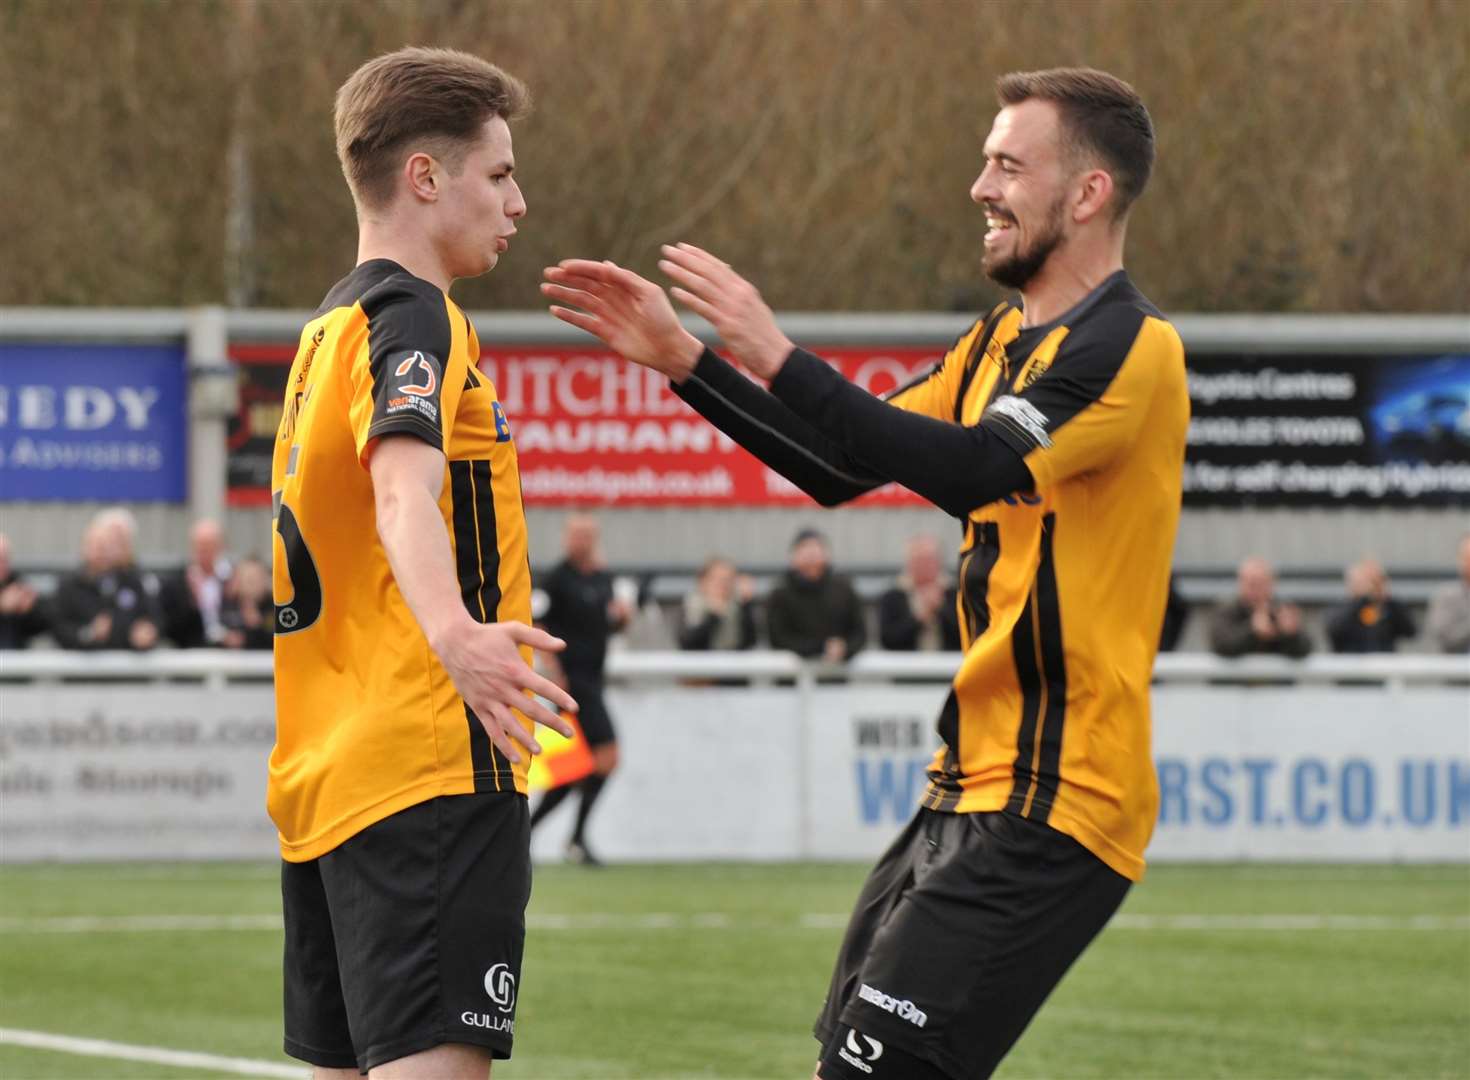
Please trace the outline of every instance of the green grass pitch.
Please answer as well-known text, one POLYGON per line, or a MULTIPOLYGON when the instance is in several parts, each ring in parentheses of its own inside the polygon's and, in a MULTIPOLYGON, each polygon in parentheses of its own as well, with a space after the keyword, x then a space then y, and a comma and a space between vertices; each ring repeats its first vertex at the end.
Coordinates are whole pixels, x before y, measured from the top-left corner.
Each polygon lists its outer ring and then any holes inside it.
MULTIPOLYGON (((1059 988, 998 1073, 1007 1078, 1135 1078, 1470 1077, 1470 867, 1234 866, 1157 866, 1059 988)), ((817 1047, 809 1034, 847 911, 867 867, 855 865, 730 865, 538 867, 518 1016, 515 1059, 494 1068, 496 1079, 809 1078, 817 1047)), ((8 867, 0 871, 0 1027, 285 1063, 279 1049, 279 897, 275 866, 253 864, 8 867)), ((0 1036, 0 1077, 200 1077, 226 1074, 11 1046, 0 1036)))

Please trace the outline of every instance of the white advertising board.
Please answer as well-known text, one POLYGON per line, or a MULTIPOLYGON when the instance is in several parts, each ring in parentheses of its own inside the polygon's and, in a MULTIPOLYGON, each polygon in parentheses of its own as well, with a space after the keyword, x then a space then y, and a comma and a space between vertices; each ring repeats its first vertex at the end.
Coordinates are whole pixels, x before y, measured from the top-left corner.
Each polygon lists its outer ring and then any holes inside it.
MULTIPOLYGON (((1154 735, 1162 808, 1149 859, 1417 860, 1470 861, 1470 697, 1463 688, 1265 687, 1156 687, 1154 735)), ((609 859, 874 859, 913 813, 936 738, 932 729, 946 686, 849 684, 810 688, 645 686, 611 690, 608 699, 619 733, 623 766, 607 788, 592 824, 591 843, 609 859)), ((273 829, 264 812, 265 767, 273 737, 271 692, 268 687, 106 686, 53 685, 0 688, 0 860, 74 859, 271 858, 276 852, 273 829)), ((532 850, 542 858, 558 857, 577 801, 573 798, 539 830, 532 850)))
POLYGON ((0 857, 3 861, 270 857, 277 854, 276 833, 265 812, 266 766, 274 738, 274 699, 270 687, 233 687, 213 692, 198 686, 0 687, 0 857))
POLYGON ((1470 861, 1470 692, 1451 688, 1319 688, 1161 687, 1154 692, 1154 746, 1161 796, 1159 823, 1148 853, 1150 859, 1263 859, 1361 861, 1470 861))

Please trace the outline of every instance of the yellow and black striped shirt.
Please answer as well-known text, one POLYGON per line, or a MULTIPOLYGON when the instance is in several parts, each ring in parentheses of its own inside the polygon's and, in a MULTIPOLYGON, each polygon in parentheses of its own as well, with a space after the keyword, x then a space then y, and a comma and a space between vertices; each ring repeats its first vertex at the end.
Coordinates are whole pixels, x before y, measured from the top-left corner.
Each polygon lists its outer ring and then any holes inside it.
POLYGON ((965 654, 938 723, 944 746, 935 758, 923 804, 935 809, 962 812, 1003 810, 1046 823, 1071 836, 1122 875, 1138 879, 1159 804, 1150 746, 1149 684, 1160 633, 1182 490, 1182 469, 1189 410, 1182 344, 1173 328, 1119 271, 1056 322, 1024 329, 1022 311, 1005 303, 971 328, 932 371, 880 402, 851 384, 817 358, 796 350, 765 394, 709 352, 678 393, 738 441, 823 503, 837 503, 893 479, 935 502, 963 522, 958 601, 965 654))
POLYGON ((445 451, 447 470, 439 507, 452 544, 463 603, 477 621, 530 621, 530 574, 516 450, 495 388, 476 367, 480 345, 466 316, 441 290, 386 259, 364 262, 334 288, 300 336, 273 461, 276 713, 277 739, 270 761, 268 804, 287 861, 315 859, 376 820, 438 795, 526 791, 526 765, 513 766, 494 748, 478 719, 460 697, 399 592, 376 530, 375 501, 367 462, 381 437, 415 437, 445 451))

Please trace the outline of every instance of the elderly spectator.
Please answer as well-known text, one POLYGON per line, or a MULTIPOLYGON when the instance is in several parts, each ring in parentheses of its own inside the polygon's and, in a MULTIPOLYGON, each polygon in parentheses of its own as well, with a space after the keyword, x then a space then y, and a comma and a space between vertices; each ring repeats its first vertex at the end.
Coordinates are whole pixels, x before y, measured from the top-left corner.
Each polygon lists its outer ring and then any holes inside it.
POLYGON ((221 619, 226 587, 232 576, 231 562, 225 553, 224 534, 219 522, 201 518, 190 530, 190 561, 182 571, 166 582, 161 601, 164 610, 166 635, 182 647, 223 646, 226 628, 221 619))
POLYGON ((1437 588, 1431 598, 1427 623, 1429 635, 1435 646, 1445 653, 1470 653, 1470 533, 1461 539, 1458 551, 1460 581, 1437 588))
POLYGON ((802 657, 837 662, 846 661, 865 645, 866 635, 861 604, 849 580, 831 571, 829 547, 825 538, 818 530, 807 528, 796 534, 791 550, 789 568, 767 600, 768 629, 771 648, 791 651, 802 657))
POLYGON ((932 535, 919 535, 910 539, 907 545, 904 570, 893 587, 883 594, 879 602, 879 637, 883 648, 898 651, 958 651, 961 647, 955 587, 944 578, 940 545, 932 535))
POLYGON ((680 648, 688 650, 742 650, 754 647, 757 637, 753 605, 754 587, 750 577, 739 574, 734 563, 728 559, 716 556, 706 562, 697 577, 694 590, 684 597, 682 622, 679 638, 680 648))
POLYGON ((158 644, 161 621, 158 581, 154 575, 142 572, 136 565, 134 553, 135 525, 131 514, 119 508, 101 511, 88 526, 82 538, 82 567, 60 583, 54 600, 53 627, 57 639, 65 648, 150 650, 158 644))
POLYGON ((1244 561, 1238 571, 1238 593, 1235 599, 1218 607, 1212 616, 1211 639, 1213 650, 1223 657, 1235 657, 1251 653, 1273 653, 1299 658, 1311 652, 1311 643, 1304 630, 1301 612, 1296 606, 1280 602, 1275 596, 1275 577, 1273 569, 1265 559, 1254 557, 1244 561))
POLYGON ((44 606, 36 590, 17 575, 11 564, 9 539, 5 534, 0 533, 0 649, 25 649, 32 639, 49 629, 44 606))
POLYGON ((245 557, 236 564, 230 579, 223 588, 218 612, 221 634, 218 643, 222 648, 257 650, 270 649, 273 643, 274 623, 274 610, 270 569, 260 559, 245 557))
POLYGON ((1390 596, 1387 574, 1378 559, 1366 558, 1348 568, 1345 577, 1349 598, 1347 602, 1330 612, 1327 619, 1327 630, 1333 651, 1340 653, 1378 653, 1395 651, 1399 639, 1413 637, 1417 630, 1406 606, 1390 596))

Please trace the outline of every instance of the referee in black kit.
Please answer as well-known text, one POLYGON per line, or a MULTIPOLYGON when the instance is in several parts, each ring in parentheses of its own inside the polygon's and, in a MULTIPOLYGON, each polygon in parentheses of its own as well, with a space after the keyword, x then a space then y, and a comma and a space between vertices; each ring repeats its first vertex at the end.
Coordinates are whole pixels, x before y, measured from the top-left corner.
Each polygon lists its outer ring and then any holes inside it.
POLYGON ((1091 68, 1005 74, 996 83, 1000 108, 984 146, 984 165, 969 194, 985 212, 984 267, 990 278, 1021 295, 980 319, 933 369, 880 401, 786 339, 756 289, 717 258, 689 244, 665 247, 660 268, 674 280, 673 297, 713 323, 734 357, 770 389, 747 378, 681 328, 663 290, 615 264, 572 259, 546 271, 554 315, 600 337, 624 357, 669 375, 678 395, 736 441, 827 506, 895 480, 952 514, 962 526, 958 604, 964 654, 937 724, 941 740, 919 810, 869 877, 855 905, 816 1027, 821 1080, 966 1080, 990 1076, 1052 990, 1139 880, 1159 805, 1150 736, 1149 685, 1163 618, 1180 503, 1189 406, 1182 345, 1172 326, 1132 283, 1122 264, 1129 209, 1148 181, 1154 157, 1153 123, 1130 85, 1091 68))
POLYGON ((533 829, 575 790, 581 792, 574 828, 565 851, 569 862, 593 867, 602 864, 587 844, 586 827, 593 807, 619 760, 615 730, 604 699, 604 672, 609 638, 627 625, 632 613, 627 602, 615 596, 612 578, 607 571, 600 547, 600 528, 596 518, 586 514, 572 514, 564 527, 564 558, 539 585, 547 599, 547 608, 539 621, 543 627, 566 642, 565 652, 550 660, 553 665, 559 660, 564 678, 560 680, 580 705, 577 719, 593 755, 594 771, 582 780, 551 789, 542 798, 529 820, 533 829))

